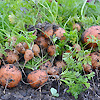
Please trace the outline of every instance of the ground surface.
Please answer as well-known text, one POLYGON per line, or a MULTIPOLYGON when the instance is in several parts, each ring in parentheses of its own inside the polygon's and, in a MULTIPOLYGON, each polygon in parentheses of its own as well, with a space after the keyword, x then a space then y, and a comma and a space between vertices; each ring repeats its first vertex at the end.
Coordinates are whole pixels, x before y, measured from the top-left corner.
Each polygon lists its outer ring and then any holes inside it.
MULTIPOLYGON (((25 83, 20 82, 17 87, 10 89, 6 89, 5 94, 4 94, 3 90, 4 92, 4 87, 0 86, 0 100, 75 100, 75 99, 70 93, 66 93, 65 90, 68 88, 64 86, 66 85, 60 85, 62 86, 57 85, 60 83, 56 81, 49 81, 51 82, 47 82, 47 84, 45 84, 41 89, 41 93, 39 89, 34 89, 29 85, 23 84, 25 83), (50 89, 52 87, 56 88, 59 92, 59 96, 60 95, 58 98, 51 96, 50 89)), ((96 74, 96 76, 95 76, 93 80, 90 81, 91 85, 90 89, 89 89, 84 92, 82 92, 79 96, 78 100, 100 100, 100 89, 99 85, 100 83, 99 79, 100 75, 99 76, 100 72, 99 71, 98 75, 98 79, 96 74), (94 79, 94 83, 93 85, 93 81, 94 79)))

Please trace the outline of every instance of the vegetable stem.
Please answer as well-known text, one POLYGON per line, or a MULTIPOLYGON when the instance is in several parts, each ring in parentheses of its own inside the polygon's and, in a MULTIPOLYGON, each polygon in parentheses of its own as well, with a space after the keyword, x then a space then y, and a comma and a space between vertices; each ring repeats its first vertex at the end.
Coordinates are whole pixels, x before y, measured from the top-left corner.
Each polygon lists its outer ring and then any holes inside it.
POLYGON ((87 2, 87 0, 85 0, 81 10, 81 16, 83 16, 83 11, 87 2))

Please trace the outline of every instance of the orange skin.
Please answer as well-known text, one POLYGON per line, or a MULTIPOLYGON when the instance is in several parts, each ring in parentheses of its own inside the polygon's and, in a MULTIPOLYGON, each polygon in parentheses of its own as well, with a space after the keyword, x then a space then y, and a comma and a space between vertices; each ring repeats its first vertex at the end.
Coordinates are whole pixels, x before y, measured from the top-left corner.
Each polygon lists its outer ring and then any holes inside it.
POLYGON ((42 31, 42 36, 43 34, 45 38, 49 38, 49 37, 53 36, 53 29, 49 29, 51 30, 45 30, 44 33, 42 31))
POLYGON ((65 54, 66 53, 73 53, 69 50, 66 50, 65 54))
POLYGON ((81 30, 81 26, 77 23, 76 22, 73 26, 73 30, 76 29, 78 30, 76 31, 80 31, 81 30))
POLYGON ((93 48, 97 47, 97 46, 96 42, 95 44, 96 38, 100 39, 100 26, 92 26, 86 30, 82 35, 81 37, 82 43, 87 43, 87 41, 89 38, 87 37, 90 37, 92 39, 91 35, 92 36, 96 37, 94 39, 94 43, 89 43, 87 47, 88 48, 93 47, 93 48))
POLYGON ((36 44, 41 46, 42 47, 47 48, 48 46, 48 41, 44 38, 46 37, 41 36, 37 38, 36 44))
POLYGON ((30 83, 31 87, 36 88, 40 87, 42 85, 46 82, 47 82, 48 78, 48 76, 46 72, 47 71, 41 70, 34 70, 36 71, 32 71, 29 75, 28 74, 27 81, 30 83))
POLYGON ((22 43, 22 44, 25 49, 29 49, 28 44, 25 42, 22 43))
POLYGON ((12 46, 14 46, 17 40, 18 39, 14 36, 12 36, 10 40, 9 38, 8 40, 10 43, 12 40, 12 43, 13 41, 12 46))
POLYGON ((39 56, 40 50, 39 46, 36 44, 34 44, 32 48, 33 51, 35 56, 39 56))
POLYGON ((50 56, 53 56, 54 55, 56 51, 56 47, 54 45, 50 45, 47 50, 47 51, 50 56))
POLYGON ((25 49, 23 45, 21 44, 23 43, 20 43, 16 45, 15 48, 18 52, 24 54, 25 53, 25 49))
POLYGON ((6 61, 10 64, 12 64, 16 62, 17 60, 18 62, 19 56, 12 51, 7 51, 7 56, 5 57, 5 61, 6 61))
POLYGON ((73 46, 74 50, 75 48, 78 52, 81 51, 81 46, 78 44, 74 44, 73 46))
POLYGON ((41 69, 46 70, 48 69, 46 68, 52 67, 52 65, 50 61, 48 61, 45 63, 38 67, 41 69))
POLYGON ((65 66, 65 63, 62 61, 58 61, 54 64, 59 68, 61 68, 65 66))
POLYGON ((59 75, 60 73, 60 68, 59 68, 55 66, 51 67, 47 69, 47 73, 50 75, 59 75))
POLYGON ((63 28, 59 27, 54 33, 56 36, 57 37, 62 40, 65 40, 67 38, 62 34, 66 32, 65 31, 63 28))
POLYGON ((33 54, 32 50, 27 49, 25 52, 24 56, 25 62, 27 62, 33 58, 34 56, 34 52, 33 54))
POLYGON ((22 77, 22 74, 20 70, 12 64, 6 64, 6 65, 2 66, 0 70, 0 83, 2 86, 5 86, 7 84, 7 88, 11 88, 14 87, 18 85, 18 83, 19 83, 22 77), (8 84, 7 83, 8 83, 8 84))
POLYGON ((96 68, 100 70, 100 53, 96 52, 94 52, 90 54, 92 60, 91 61, 93 68, 93 69, 97 69, 96 68))
POLYGON ((83 65, 84 71, 87 73, 91 73, 92 72, 92 68, 91 65, 87 64, 88 65, 83 65))
POLYGON ((0 67, 1 65, 1 59, 0 61, 0 67))
POLYGON ((4 54, 0 53, 0 57, 4 56, 2 55, 4 54))

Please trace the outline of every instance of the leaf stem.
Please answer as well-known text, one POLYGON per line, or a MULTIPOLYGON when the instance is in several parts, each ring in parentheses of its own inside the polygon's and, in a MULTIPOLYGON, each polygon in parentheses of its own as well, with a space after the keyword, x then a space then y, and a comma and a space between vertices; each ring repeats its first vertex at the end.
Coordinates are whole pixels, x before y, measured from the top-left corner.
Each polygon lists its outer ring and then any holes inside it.
POLYGON ((83 11, 85 6, 87 2, 87 0, 85 0, 82 7, 81 12, 81 16, 83 16, 83 11))

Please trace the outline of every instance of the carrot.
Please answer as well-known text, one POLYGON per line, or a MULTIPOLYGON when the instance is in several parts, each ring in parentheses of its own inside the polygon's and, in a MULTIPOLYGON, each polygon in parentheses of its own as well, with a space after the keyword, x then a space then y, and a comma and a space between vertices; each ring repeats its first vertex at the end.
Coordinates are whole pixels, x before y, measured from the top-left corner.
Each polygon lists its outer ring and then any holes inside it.
POLYGON ((32 71, 31 74, 30 72, 27 78, 27 80, 33 88, 37 88, 44 84, 46 81, 47 83, 48 77, 48 76, 46 72, 47 71, 41 70, 34 70, 36 71, 32 71))
POLYGON ((46 70, 48 69, 46 68, 52 67, 52 63, 49 61, 46 62, 38 67, 41 69, 46 70))
POLYGON ((92 52, 90 55, 91 57, 91 61, 92 67, 93 69, 97 69, 100 70, 100 53, 99 53, 95 51, 96 52, 92 52))
POLYGON ((76 31, 80 31, 81 30, 81 26, 77 23, 76 22, 73 26, 73 30, 76 29, 78 30, 76 31))
POLYGON ((59 75, 60 73, 60 68, 56 67, 58 66, 55 66, 47 68, 47 73, 50 75, 59 75))
POLYGON ((7 52, 7 56, 5 57, 5 61, 6 61, 10 64, 12 64, 16 62, 17 60, 18 62, 19 56, 18 55, 14 53, 14 51, 9 50, 5 51, 7 52))
POLYGON ((65 40, 67 38, 62 34, 66 32, 65 31, 63 28, 59 27, 54 33, 56 36, 57 37, 59 38, 57 39, 65 40))
POLYGON ((0 84, 3 86, 7 86, 5 87, 11 88, 17 86, 20 81, 22 77, 22 73, 21 72, 17 67, 12 64, 7 64, 3 66, 2 66, 0 70, 0 84))
POLYGON ((83 68, 86 73, 91 73, 92 72, 92 68, 91 65, 88 64, 84 65, 83 63, 83 68))
POLYGON ((22 44, 25 49, 29 49, 29 47, 27 43, 25 42, 22 43, 22 44))
POLYGON ((47 48, 48 46, 48 42, 46 38, 42 36, 41 36, 37 38, 36 43, 38 45, 40 45, 40 47, 47 48))
POLYGON ((24 69, 26 63, 34 57, 34 54, 32 50, 28 49, 27 48, 24 55, 24 59, 25 61, 23 67, 22 69, 21 67, 23 74, 24 72, 25 77, 26 75, 23 69, 24 69))
POLYGON ((80 52, 81 50, 81 46, 78 44, 74 44, 73 47, 77 52, 80 52))
POLYGON ((24 54, 25 53, 25 49, 23 45, 21 44, 23 43, 20 43, 16 45, 15 48, 18 52, 24 54))
POLYGON ((48 38, 53 36, 53 29, 51 28, 46 29, 43 33, 42 31, 42 36, 43 34, 45 38, 48 38))
POLYGON ((66 66, 66 64, 62 61, 58 61, 54 64, 59 68, 62 68, 66 66))
POLYGON ((34 54, 32 50, 28 49, 25 51, 24 57, 25 63, 25 64, 34 57, 34 54))
POLYGON ((14 36, 12 36, 11 39, 8 39, 8 42, 11 42, 12 40, 12 46, 14 46, 17 40, 18 39, 14 36))
POLYGON ((4 54, 0 53, 0 58, 4 56, 2 55, 4 54))
POLYGON ((2 62, 0 59, 0 65, 1 67, 1 62, 2 62))
POLYGON ((96 25, 94 26, 92 26, 84 31, 81 36, 81 40, 83 44, 85 43, 86 44, 87 42, 87 47, 86 45, 85 49, 88 49, 92 47, 95 48, 97 47, 97 42, 96 41, 97 39, 100 40, 100 34, 99 36, 100 30, 100 26, 96 25), (92 41, 88 41, 89 38, 93 40, 92 41))
POLYGON ((48 54, 51 56, 53 56, 55 54, 56 50, 56 49, 55 45, 50 45, 47 50, 48 54))
POLYGON ((36 44, 34 44, 32 48, 32 49, 34 53, 34 55, 39 57, 40 49, 38 45, 36 44))

